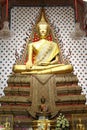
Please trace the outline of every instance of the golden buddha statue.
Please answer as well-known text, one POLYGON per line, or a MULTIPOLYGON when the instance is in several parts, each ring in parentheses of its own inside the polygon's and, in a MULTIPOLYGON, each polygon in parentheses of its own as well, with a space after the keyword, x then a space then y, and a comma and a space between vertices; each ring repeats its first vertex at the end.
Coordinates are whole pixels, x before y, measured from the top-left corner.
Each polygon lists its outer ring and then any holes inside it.
POLYGON ((50 27, 47 21, 43 12, 42 13, 41 18, 39 22, 38 22, 36 26, 36 30, 37 30, 39 34, 40 40, 36 42, 28 43, 28 59, 25 65, 14 65, 13 67, 13 71, 17 73, 28 74, 46 74, 59 73, 63 73, 72 72, 73 68, 72 65, 68 64, 66 64, 66 65, 62 63, 63 64, 58 64, 59 60, 60 48, 59 50, 58 44, 53 41, 50 41, 46 40, 46 38, 50 31, 50 27), (34 60, 33 62, 32 58, 33 60, 33 54, 35 55, 34 60))
POLYGON ((85 126, 82 122, 80 117, 79 120, 78 118, 79 122, 76 126, 76 130, 85 130, 85 126))
POLYGON ((11 125, 9 121, 8 122, 8 118, 6 118, 6 121, 4 125, 5 126, 5 130, 11 130, 11 126, 9 125, 11 125))

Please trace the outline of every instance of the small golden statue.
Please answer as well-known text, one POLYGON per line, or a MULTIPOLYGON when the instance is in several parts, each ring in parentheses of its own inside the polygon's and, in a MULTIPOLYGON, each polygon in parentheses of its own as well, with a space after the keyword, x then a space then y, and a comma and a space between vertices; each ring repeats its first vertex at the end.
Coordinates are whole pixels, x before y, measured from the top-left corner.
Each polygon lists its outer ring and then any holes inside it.
POLYGON ((86 130, 85 127, 86 126, 82 123, 81 118, 77 119, 79 120, 79 122, 76 126, 76 130, 86 130))
POLYGON ((41 112, 47 112, 48 111, 48 107, 46 103, 46 100, 44 96, 42 96, 41 101, 41 105, 40 106, 41 112))
POLYGON ((13 67, 13 71, 17 73, 28 74, 46 74, 59 73, 63 73, 72 72, 73 68, 71 64, 66 65, 62 63, 58 63, 59 61, 60 50, 58 46, 58 44, 53 41, 48 41, 46 38, 48 35, 50 31, 50 27, 45 17, 45 13, 42 11, 40 21, 37 23, 36 28, 37 32, 38 32, 40 39, 40 40, 36 42, 28 43, 28 59, 25 65, 14 65, 13 67), (35 55, 34 60, 33 62, 32 58, 33 60, 33 54, 35 55))
POLYGON ((6 123, 5 121, 4 126, 5 130, 11 130, 11 125, 7 117, 6 119, 6 123))

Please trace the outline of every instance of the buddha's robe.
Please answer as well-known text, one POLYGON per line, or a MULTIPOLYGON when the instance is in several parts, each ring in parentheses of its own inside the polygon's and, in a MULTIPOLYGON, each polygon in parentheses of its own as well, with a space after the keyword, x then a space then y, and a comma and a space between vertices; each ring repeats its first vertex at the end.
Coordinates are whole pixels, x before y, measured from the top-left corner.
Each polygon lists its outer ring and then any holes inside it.
POLYGON ((33 60, 33 52, 35 55, 33 64, 31 68, 26 68, 26 65, 14 65, 13 67, 13 71, 16 72, 20 72, 24 74, 34 74, 32 73, 39 74, 55 73, 62 73, 71 72, 73 69, 72 65, 58 64, 59 63, 55 64, 51 64, 51 63, 55 58, 55 57, 59 55, 60 51, 58 46, 57 43, 43 39, 40 40, 36 42, 30 43, 28 46, 28 54, 30 50, 32 54, 30 54, 32 57, 33 60))

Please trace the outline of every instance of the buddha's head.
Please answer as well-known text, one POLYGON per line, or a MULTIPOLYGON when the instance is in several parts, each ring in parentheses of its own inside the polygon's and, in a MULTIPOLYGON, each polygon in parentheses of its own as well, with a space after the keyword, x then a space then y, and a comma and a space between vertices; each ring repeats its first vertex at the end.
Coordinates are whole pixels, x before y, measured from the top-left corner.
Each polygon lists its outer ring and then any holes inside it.
POLYGON ((39 22, 37 24, 37 29, 39 33, 41 39, 42 38, 46 38, 47 34, 48 36, 49 29, 49 25, 46 20, 44 16, 44 13, 42 12, 41 18, 39 22))

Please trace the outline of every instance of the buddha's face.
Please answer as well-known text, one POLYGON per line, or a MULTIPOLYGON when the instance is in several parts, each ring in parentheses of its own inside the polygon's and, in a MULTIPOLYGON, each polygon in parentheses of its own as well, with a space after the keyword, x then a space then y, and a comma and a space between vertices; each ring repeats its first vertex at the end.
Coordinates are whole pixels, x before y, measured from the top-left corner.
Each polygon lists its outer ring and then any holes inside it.
POLYGON ((47 34, 48 30, 48 28, 47 24, 40 24, 39 27, 39 33, 41 38, 45 38, 47 34))

